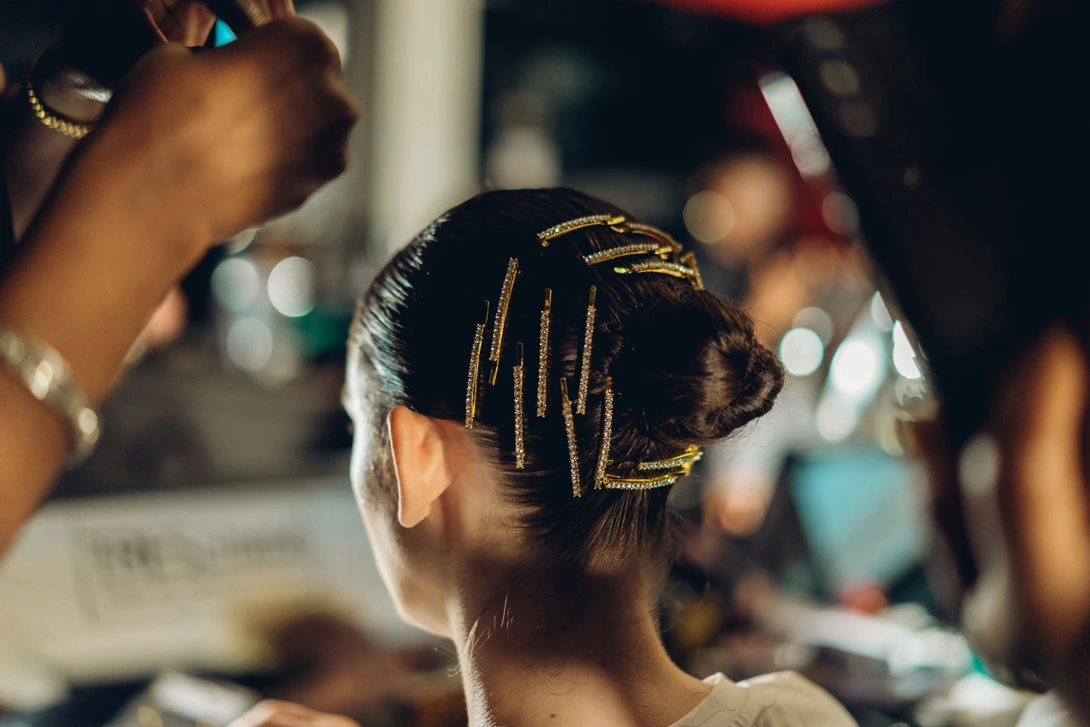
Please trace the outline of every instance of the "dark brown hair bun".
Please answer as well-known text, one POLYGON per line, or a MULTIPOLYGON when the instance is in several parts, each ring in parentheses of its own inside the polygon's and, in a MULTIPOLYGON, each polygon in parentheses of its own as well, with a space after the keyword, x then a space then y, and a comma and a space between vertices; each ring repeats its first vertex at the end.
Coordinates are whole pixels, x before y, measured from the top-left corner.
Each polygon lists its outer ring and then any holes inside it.
POLYGON ((638 427, 650 438, 668 446, 707 445, 724 438, 770 410, 784 382, 783 370, 775 355, 756 340, 751 318, 740 309, 706 291, 684 290, 663 297, 625 326, 623 348, 614 364, 613 375, 620 401, 638 427))

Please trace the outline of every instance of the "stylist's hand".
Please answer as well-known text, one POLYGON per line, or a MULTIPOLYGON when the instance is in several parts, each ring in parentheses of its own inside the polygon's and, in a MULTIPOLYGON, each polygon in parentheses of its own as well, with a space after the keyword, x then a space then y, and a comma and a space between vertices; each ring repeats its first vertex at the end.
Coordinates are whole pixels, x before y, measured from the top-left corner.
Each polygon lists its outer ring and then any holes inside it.
POLYGON ((294 703, 272 700, 268 700, 260 703, 244 715, 231 723, 228 727, 359 727, 358 723, 348 718, 315 711, 294 703))
POLYGON ((194 262, 208 245, 294 209, 319 187, 345 170, 347 137, 357 115, 340 82, 340 60, 334 45, 313 23, 297 18, 286 18, 245 33, 235 44, 198 53, 172 44, 155 49, 137 64, 122 83, 97 128, 76 156, 54 202, 73 196, 93 202, 106 194, 132 218, 147 225, 159 237, 174 237, 194 262))
POLYGON ((1060 691, 1090 724, 1090 499, 1085 472, 1088 367, 1080 347, 1068 332, 1054 331, 1035 347, 1009 378, 987 435, 969 444, 958 463, 947 453, 939 428, 929 424, 915 429, 930 466, 939 522, 949 542, 966 544, 980 573, 962 608, 969 633, 988 655, 1002 662, 1032 669, 1060 691), (958 499, 962 515, 955 522, 942 505, 958 499))

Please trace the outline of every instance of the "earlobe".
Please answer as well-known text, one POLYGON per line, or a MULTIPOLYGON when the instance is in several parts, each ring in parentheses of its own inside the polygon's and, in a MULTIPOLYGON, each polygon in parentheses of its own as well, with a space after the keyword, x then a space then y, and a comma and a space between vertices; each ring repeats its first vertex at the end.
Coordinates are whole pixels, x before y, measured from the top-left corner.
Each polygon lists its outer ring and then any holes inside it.
POLYGON ((447 462, 444 442, 436 422, 403 406, 399 406, 390 411, 388 426, 398 489, 398 518, 401 525, 407 528, 415 527, 430 515, 432 506, 451 484, 451 477, 447 462))

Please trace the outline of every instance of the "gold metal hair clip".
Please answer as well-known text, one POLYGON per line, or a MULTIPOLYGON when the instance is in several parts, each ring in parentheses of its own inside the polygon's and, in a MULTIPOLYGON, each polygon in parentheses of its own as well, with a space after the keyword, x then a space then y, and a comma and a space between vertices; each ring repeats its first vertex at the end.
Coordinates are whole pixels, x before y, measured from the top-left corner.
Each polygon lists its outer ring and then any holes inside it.
POLYGON ((649 236, 664 243, 671 248, 672 252, 679 253, 683 250, 683 246, 670 235, 664 231, 654 226, 638 222, 625 222, 621 227, 620 232, 627 234, 633 234, 649 236))
POLYGON ((489 380, 490 385, 495 385, 499 368, 506 319, 515 281, 519 270, 517 258, 511 257, 509 261, 499 297, 495 314, 489 358, 492 364, 489 380))
POLYGON ((568 450, 570 470, 573 492, 573 497, 581 497, 580 470, 572 405, 568 393, 567 380, 561 377, 560 382, 562 411, 564 419, 568 450))
POLYGON ((516 469, 525 469, 525 448, 524 429, 525 423, 523 401, 524 368, 523 345, 520 341, 517 345, 517 364, 513 367, 514 419, 515 451, 516 469))
POLYGON ((643 472, 669 470, 679 469, 684 470, 684 474, 688 474, 693 464, 701 460, 703 456, 703 451, 698 447, 694 446, 690 446, 681 454, 672 458, 661 460, 645 461, 634 464, 636 469, 643 472))
POLYGON ((576 413, 582 415, 586 413, 586 405, 588 394, 591 363, 593 334, 596 314, 595 302, 596 298, 596 286, 590 286, 589 301, 586 314, 580 374, 577 396, 576 413))
POLYGON ((488 319, 489 303, 486 299, 485 303, 484 322, 476 325, 469 361, 465 408, 465 428, 470 429, 474 428, 477 408, 478 380, 484 334, 488 319))
POLYGON ((548 393, 548 364, 550 352, 550 337, 552 290, 546 289, 543 309, 540 314, 539 343, 537 382, 536 416, 542 418, 546 416, 548 393))
POLYGON ((670 254, 672 250, 669 246, 656 242, 637 243, 604 249, 584 256, 584 262, 591 266, 623 257, 635 255, 654 254, 664 257, 670 254))
POLYGON ((606 474, 604 478, 603 487, 607 489, 638 490, 647 490, 674 485, 680 476, 674 472, 654 477, 645 478, 606 474))
POLYGON ((647 260, 614 267, 614 273, 623 274, 658 273, 689 280, 695 284, 699 276, 694 269, 680 263, 657 260, 647 260))
POLYGON ((613 227, 619 225, 625 221, 625 217, 620 215, 598 214, 578 218, 566 221, 537 233, 537 237, 543 247, 547 247, 552 240, 576 230, 594 226, 608 226, 613 227))
POLYGON ((595 489, 602 489, 605 479, 610 453, 612 435, 614 396, 612 385, 612 378, 607 378, 603 406, 601 439, 594 486, 595 489))
POLYGON ((696 290, 703 290, 704 286, 697 262, 695 252, 689 251, 678 258, 679 262, 692 270, 694 275, 693 280, 693 285, 696 290))

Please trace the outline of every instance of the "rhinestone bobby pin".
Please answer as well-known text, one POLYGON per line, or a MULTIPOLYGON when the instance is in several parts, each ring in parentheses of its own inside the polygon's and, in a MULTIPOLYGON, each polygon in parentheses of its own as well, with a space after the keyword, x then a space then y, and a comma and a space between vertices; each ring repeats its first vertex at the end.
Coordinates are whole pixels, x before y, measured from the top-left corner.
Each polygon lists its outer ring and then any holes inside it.
POLYGON ((540 314, 538 367, 536 413, 537 417, 542 418, 546 416, 548 392, 548 363, 550 351, 550 324, 552 293, 552 289, 546 289, 543 309, 540 314))
POLYGON ((682 454, 672 458, 662 460, 638 462, 635 466, 638 471, 656 471, 676 469, 684 469, 686 475, 693 464, 701 460, 703 456, 703 451, 699 448, 695 446, 690 446, 682 454))
POLYGON ((477 406, 478 384, 479 370, 484 334, 488 318, 489 302, 485 301, 484 323, 480 323, 476 325, 470 356, 465 405, 465 428, 470 429, 474 428, 477 406))
POLYGON ((576 218, 559 224, 537 233, 537 237, 543 247, 547 247, 551 240, 576 230, 594 226, 615 226, 625 222, 625 217, 617 215, 599 214, 576 218))
POLYGON ((591 364, 593 335, 596 313, 595 301, 596 297, 596 286, 590 286, 589 301, 586 314, 579 383, 577 395, 576 412, 581 415, 586 414, 586 405, 589 388, 589 380, 591 364))
POLYGON ((520 341, 517 345, 517 363, 513 368, 514 419, 515 451, 516 469, 525 469, 525 422, 523 400, 524 377, 523 354, 523 345, 520 341))
POLYGON ((489 383, 493 386, 496 382, 500 360, 506 319, 515 281, 519 270, 517 258, 511 257, 509 261, 496 308, 489 359, 492 363, 489 383))
POLYGON ((627 256, 647 254, 656 254, 662 256, 668 255, 671 251, 669 247, 656 242, 648 242, 646 243, 637 243, 604 249, 584 256, 584 262, 588 265, 594 265, 627 256))
POLYGON ((680 475, 673 473, 669 473, 660 476, 644 478, 638 477, 630 477, 606 474, 602 486, 606 489, 637 490, 648 490, 673 485, 678 480, 680 475))
POLYGON ((563 413, 568 450, 573 497, 581 497, 580 470, 571 400, 569 398, 566 378, 561 378, 560 382, 562 415, 563 413))
POLYGON ((612 385, 612 379, 607 379, 604 395, 601 438, 594 485, 594 489, 601 489, 604 483, 609 459, 612 435, 614 397, 612 385))
POLYGON ((690 280, 695 284, 698 279, 698 273, 689 266, 674 262, 658 260, 648 260, 614 267, 614 273, 623 274, 658 273, 690 280))

